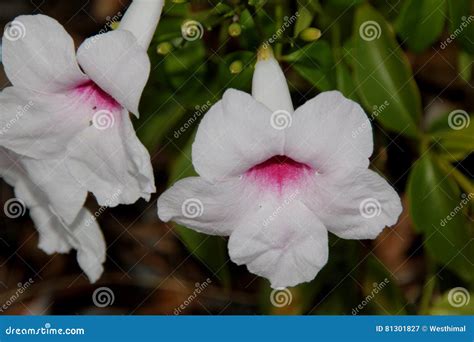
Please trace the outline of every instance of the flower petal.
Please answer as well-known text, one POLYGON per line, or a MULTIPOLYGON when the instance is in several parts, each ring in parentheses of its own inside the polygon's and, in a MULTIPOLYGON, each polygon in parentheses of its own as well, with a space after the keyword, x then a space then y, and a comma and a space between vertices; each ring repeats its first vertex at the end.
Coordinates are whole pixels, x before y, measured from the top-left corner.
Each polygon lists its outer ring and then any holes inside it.
POLYGON ((220 180, 240 175, 253 166, 273 156, 282 154, 283 150, 284 136, 283 131, 272 127, 271 116, 271 111, 248 94, 237 90, 230 89, 225 92, 222 100, 213 105, 202 120, 199 126, 193 146, 192 155, 193 163, 198 174, 209 181, 220 180))
POLYGON ((78 66, 75 54, 74 42, 63 26, 54 19, 44 15, 26 15, 18 17, 7 26, 4 33, 2 55, 5 71, 11 83, 15 86, 40 92, 52 93, 73 88, 87 79, 78 66))
POLYGON ((70 174, 63 160, 40 160, 29 158, 22 158, 21 162, 31 181, 44 193, 48 200, 50 209, 64 220, 66 224, 70 224, 74 221, 84 205, 87 195, 87 190, 82 187, 70 174))
POLYGON ((57 158, 63 155, 67 143, 78 133, 90 125, 90 121, 95 111, 82 102, 80 97, 72 91, 68 93, 47 95, 13 87, 9 87, 0 94, 0 145, 22 155, 34 158, 57 158))
POLYGON ((141 197, 148 201, 151 193, 155 192, 154 177, 149 153, 137 138, 128 113, 125 109, 112 115, 105 126, 93 125, 83 131, 72 140, 68 146, 68 158, 67 163, 69 171, 84 187, 95 195, 100 205, 104 206, 113 207, 119 204, 129 204, 134 203, 141 197))
POLYGON ((147 82, 150 71, 150 62, 146 50, 140 46, 132 33, 124 30, 117 30, 89 38, 78 49, 77 56, 79 63, 88 76, 103 90, 111 96, 123 106, 133 113, 138 115, 138 108, 142 92, 147 82))
POLYGON ((369 158, 373 151, 373 142, 371 125, 365 113, 358 104, 346 98, 338 91, 323 92, 294 111, 292 124, 286 131, 285 154, 298 161, 310 165, 321 172, 338 172, 355 167, 368 167, 369 158))
POLYGON ((314 214, 309 210, 297 199, 283 201, 268 198, 259 202, 258 209, 252 214, 242 218, 242 222, 236 227, 229 240, 229 253, 233 261, 239 265, 246 264, 250 272, 269 279, 273 288, 278 288, 294 286, 303 282, 308 282, 312 280, 326 263, 328 258, 328 243, 327 232, 324 226, 314 214))
POLYGON ((244 206, 245 202, 245 197, 243 193, 242 180, 235 178, 215 184, 210 183, 199 177, 191 177, 180 180, 169 189, 161 195, 158 201, 158 215, 163 222, 174 221, 178 223, 202 233, 213 235, 221 235, 226 236, 230 235, 241 216, 246 214, 244 206))
POLYGON ((329 231, 342 238, 349 239, 375 239, 385 227, 395 225, 402 210, 400 198, 393 188, 379 175, 369 169, 358 169, 353 171, 350 177, 345 177, 337 175, 316 175, 312 186, 308 186, 302 200, 322 221, 329 231))

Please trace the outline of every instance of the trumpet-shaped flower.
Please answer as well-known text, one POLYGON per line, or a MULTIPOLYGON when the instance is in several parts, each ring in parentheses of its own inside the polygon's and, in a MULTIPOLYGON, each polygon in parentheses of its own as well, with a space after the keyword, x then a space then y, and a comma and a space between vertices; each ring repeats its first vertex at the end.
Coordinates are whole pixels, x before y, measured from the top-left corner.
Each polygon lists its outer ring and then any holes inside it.
MULTIPOLYGON (((30 208, 32 216, 41 235, 52 237, 52 242, 41 236, 40 246, 48 252, 63 252, 73 247, 79 250, 79 262, 86 272, 84 255, 88 249, 86 235, 99 239, 91 249, 97 251, 97 263, 101 265, 105 250, 102 236, 97 233, 96 224, 83 229, 84 222, 90 214, 82 208, 88 191, 92 192, 101 206, 113 207, 119 204, 130 204, 141 198, 148 200, 155 190, 153 173, 149 154, 136 135, 128 112, 138 115, 139 101, 150 72, 150 64, 147 51, 160 17, 164 1, 134 0, 123 17, 119 29, 89 38, 75 51, 74 41, 57 21, 44 15, 20 16, 6 26, 3 38, 3 63, 6 74, 12 85, 0 93, 0 146, 21 162, 21 174, 9 182, 15 186, 20 197, 32 196, 23 200, 30 208), (67 236, 60 235, 65 231, 51 227, 60 227, 59 223, 73 232, 67 236)), ((90 278, 97 279, 95 270, 90 278)))
POLYGON ((368 169, 370 157, 373 151, 373 140, 370 122, 360 106, 336 91, 323 92, 294 111, 286 80, 280 67, 267 48, 260 51, 253 80, 252 96, 241 91, 231 89, 226 91, 222 99, 211 108, 200 123, 192 150, 193 164, 199 176, 180 180, 159 197, 158 216, 165 222, 172 220, 200 232, 213 235, 230 236, 228 246, 231 259, 239 265, 245 264, 251 272, 269 279, 273 288, 292 286, 312 280, 328 260, 328 231, 347 239, 374 239, 385 227, 395 224, 401 211, 401 204, 398 195, 382 177, 368 169))

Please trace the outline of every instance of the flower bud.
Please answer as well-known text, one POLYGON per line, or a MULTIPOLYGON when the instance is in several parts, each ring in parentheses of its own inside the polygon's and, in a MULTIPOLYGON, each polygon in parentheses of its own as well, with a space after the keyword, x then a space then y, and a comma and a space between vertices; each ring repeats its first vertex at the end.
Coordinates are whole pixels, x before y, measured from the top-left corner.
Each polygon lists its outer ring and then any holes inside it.
POLYGON ((321 31, 318 29, 313 27, 309 27, 300 32, 299 37, 302 40, 308 42, 313 42, 318 40, 321 36, 321 31))
POLYGON ((242 72, 244 66, 242 61, 241 60, 237 60, 233 62, 232 62, 230 66, 229 67, 230 72, 233 74, 238 74, 242 72))
POLYGON ((231 37, 236 37, 240 36, 240 35, 242 31, 240 24, 236 22, 233 22, 228 28, 228 32, 231 37))
POLYGON ((157 50, 157 54, 162 55, 166 55, 172 51, 173 47, 171 43, 167 42, 163 42, 159 44, 158 43, 157 50))

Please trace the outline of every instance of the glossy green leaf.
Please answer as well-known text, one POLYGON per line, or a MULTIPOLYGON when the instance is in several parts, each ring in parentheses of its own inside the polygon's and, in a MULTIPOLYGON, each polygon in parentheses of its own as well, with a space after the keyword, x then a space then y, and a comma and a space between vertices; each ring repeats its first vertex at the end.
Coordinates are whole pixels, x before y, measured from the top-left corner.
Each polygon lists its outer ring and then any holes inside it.
POLYGON ((447 7, 446 0, 406 0, 396 21, 396 28, 399 35, 412 51, 420 52, 431 46, 441 34, 443 30, 446 17, 447 7))
POLYGON ((387 101, 389 105, 377 117, 378 121, 386 128, 410 136, 415 136, 419 135, 418 124, 422 110, 419 91, 415 82, 408 62, 400 47, 395 40, 391 27, 377 11, 368 5, 363 5, 357 9, 354 30, 355 57, 354 68, 355 83, 361 99, 366 107, 370 109, 374 107, 379 106, 387 101))
MULTIPOLYGON (((227 287, 230 283, 230 274, 228 266, 227 243, 225 239, 221 237, 202 234, 182 226, 176 224, 175 229, 184 244, 192 255, 197 259, 227 287)), ((179 156, 174 163, 171 174, 171 185, 182 178, 196 176, 196 174, 192 165, 191 156, 192 142, 194 141, 194 137, 191 138, 183 150, 178 152, 179 156)))
POLYGON ((284 61, 289 62, 294 69, 305 79, 321 91, 333 90, 336 86, 335 77, 333 67, 334 67, 334 63, 331 50, 329 44, 324 41, 316 41, 318 42, 311 43, 282 58, 284 61))
POLYGON ((461 45, 468 53, 474 54, 474 16, 472 12, 472 0, 449 0, 449 18, 450 26, 449 26, 451 35, 443 42, 444 46, 447 46, 452 43, 455 42, 461 45))
POLYGON ((435 161, 432 156, 427 153, 416 162, 409 177, 408 190, 411 216, 416 229, 424 236, 424 248, 437 263, 446 267, 468 281, 474 279, 472 268, 474 261, 474 244, 472 227, 468 227, 468 220, 465 212, 469 202, 468 198, 462 196, 458 186, 449 175, 445 174, 435 161))

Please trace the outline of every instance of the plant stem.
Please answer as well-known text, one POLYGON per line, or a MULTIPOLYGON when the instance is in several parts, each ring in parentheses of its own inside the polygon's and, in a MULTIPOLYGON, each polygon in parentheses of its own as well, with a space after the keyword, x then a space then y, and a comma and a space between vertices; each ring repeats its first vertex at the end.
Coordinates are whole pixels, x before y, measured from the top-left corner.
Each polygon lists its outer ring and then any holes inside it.
POLYGON ((436 266, 430 256, 426 254, 427 269, 428 270, 425 283, 423 287, 423 292, 422 297, 420 302, 420 306, 418 314, 421 315, 426 315, 429 313, 431 300, 433 295, 434 290, 436 286, 436 279, 435 270, 436 266))

